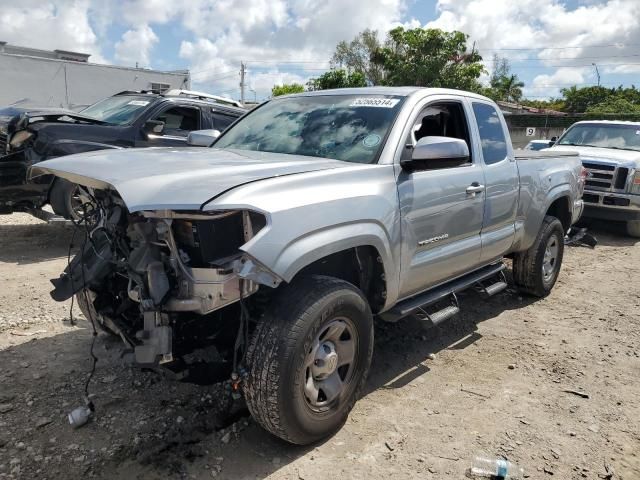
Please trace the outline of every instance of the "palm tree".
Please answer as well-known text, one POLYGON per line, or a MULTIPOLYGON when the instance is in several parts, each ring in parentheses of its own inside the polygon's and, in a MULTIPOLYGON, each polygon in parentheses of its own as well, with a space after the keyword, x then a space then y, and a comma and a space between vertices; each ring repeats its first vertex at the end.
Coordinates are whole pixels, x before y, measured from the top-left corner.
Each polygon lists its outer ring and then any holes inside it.
POLYGON ((522 89, 525 84, 518 79, 517 75, 513 74, 512 75, 503 77, 499 79, 498 84, 498 89, 500 93, 503 100, 518 103, 523 95, 522 89))

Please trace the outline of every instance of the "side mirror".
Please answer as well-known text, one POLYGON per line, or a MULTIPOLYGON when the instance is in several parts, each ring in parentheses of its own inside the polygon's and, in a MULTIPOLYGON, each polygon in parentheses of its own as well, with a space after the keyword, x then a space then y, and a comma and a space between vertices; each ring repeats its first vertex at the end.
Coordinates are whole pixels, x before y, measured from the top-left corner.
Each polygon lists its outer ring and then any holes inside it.
POLYGON ((187 139, 187 144, 193 146, 199 146, 208 147, 212 144, 214 140, 218 138, 222 133, 218 130, 197 130, 189 133, 187 139))
POLYGON ((430 136, 419 139, 413 150, 411 159, 401 161, 402 168, 409 171, 447 168, 461 166, 469 163, 470 157, 468 146, 464 140, 449 137, 433 136, 430 136))
POLYGON ((552 136, 549 142, 549 147, 553 146, 557 141, 558 137, 557 136, 553 136, 553 138, 552 136))
POLYGON ((165 126, 165 122, 157 120, 147 120, 143 127, 143 131, 147 134, 162 134, 165 126))

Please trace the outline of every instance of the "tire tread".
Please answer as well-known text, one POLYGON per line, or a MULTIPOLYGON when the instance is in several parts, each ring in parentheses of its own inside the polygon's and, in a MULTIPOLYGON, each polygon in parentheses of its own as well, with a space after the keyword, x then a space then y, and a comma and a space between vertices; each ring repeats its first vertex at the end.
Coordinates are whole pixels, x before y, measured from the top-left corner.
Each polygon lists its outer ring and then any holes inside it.
MULTIPOLYGON (((247 352, 247 359, 249 366, 249 373, 244 386, 244 392, 247 405, 253 417, 263 428, 286 441, 295 444, 309 444, 308 439, 295 434, 283 424, 281 416, 282 395, 279 368, 281 363, 286 363, 291 355, 295 355, 295 346, 304 332, 310 312, 315 305, 326 297, 348 289, 354 292, 366 303, 359 290, 345 281, 331 277, 314 275, 301 278, 289 285, 284 286, 269 310, 258 323, 247 352)), ((348 412, 358 397, 367 377, 368 365, 353 397, 352 404, 348 406, 348 412)), ((372 341, 368 353, 370 358, 373 347, 372 341)))

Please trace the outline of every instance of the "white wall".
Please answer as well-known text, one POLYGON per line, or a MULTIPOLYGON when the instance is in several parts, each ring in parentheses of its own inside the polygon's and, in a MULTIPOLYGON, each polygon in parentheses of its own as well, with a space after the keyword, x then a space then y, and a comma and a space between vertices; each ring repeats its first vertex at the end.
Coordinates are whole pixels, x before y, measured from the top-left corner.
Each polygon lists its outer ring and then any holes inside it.
POLYGON ((170 84, 172 88, 190 88, 189 74, 183 73, 172 73, 77 62, 72 62, 5 54, 0 54, 0 107, 8 105, 23 99, 17 106, 62 107, 76 109, 93 103, 103 98, 124 90, 134 90, 149 89, 151 81, 170 84))

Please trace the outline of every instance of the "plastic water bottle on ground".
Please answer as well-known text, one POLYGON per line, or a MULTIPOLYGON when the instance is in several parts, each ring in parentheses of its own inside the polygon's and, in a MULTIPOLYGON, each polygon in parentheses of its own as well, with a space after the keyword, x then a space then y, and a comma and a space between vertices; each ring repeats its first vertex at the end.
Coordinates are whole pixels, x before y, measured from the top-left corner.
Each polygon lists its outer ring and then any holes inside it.
POLYGON ((523 469, 512 463, 506 460, 494 458, 489 458, 481 456, 476 456, 473 461, 471 467, 470 472, 472 476, 479 477, 505 479, 524 479, 524 473, 523 469))

